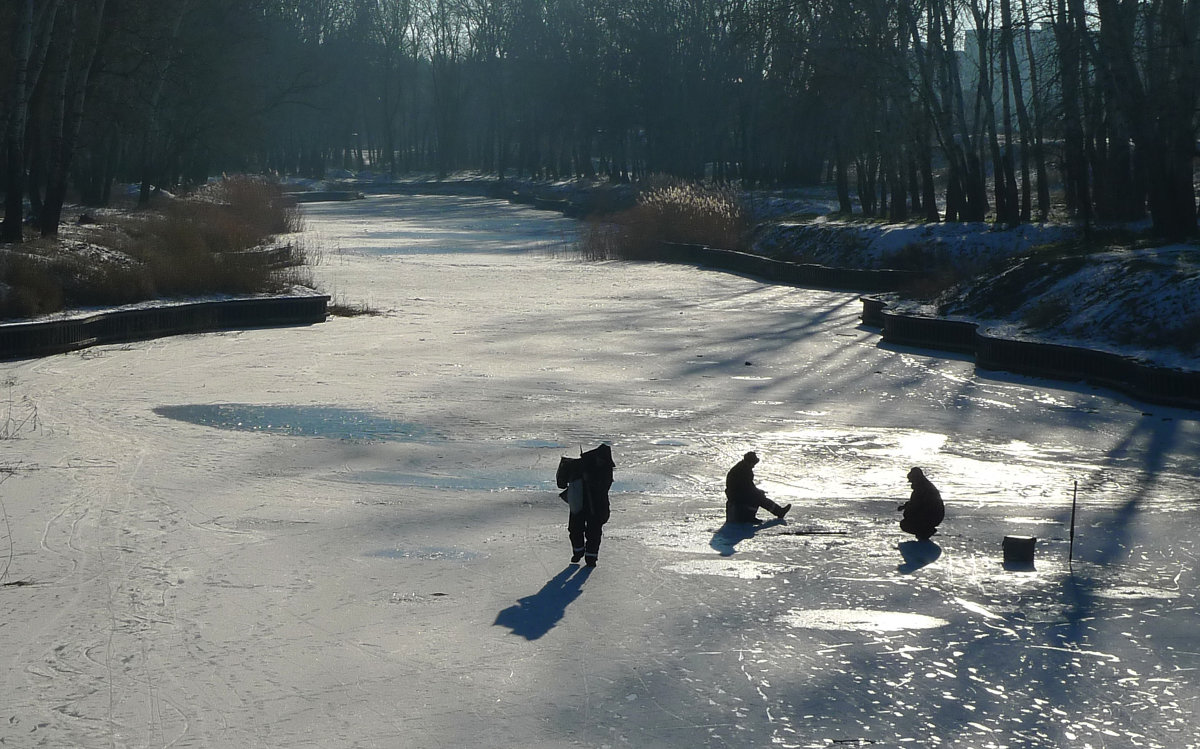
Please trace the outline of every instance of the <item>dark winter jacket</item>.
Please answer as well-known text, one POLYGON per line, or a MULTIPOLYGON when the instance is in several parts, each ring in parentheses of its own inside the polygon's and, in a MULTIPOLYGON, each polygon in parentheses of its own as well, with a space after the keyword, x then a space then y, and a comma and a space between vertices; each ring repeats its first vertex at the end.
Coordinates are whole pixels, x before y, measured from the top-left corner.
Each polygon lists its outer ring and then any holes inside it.
POLYGON ((941 523, 944 518, 945 512, 944 503, 939 491, 927 478, 922 475, 914 478, 912 490, 909 501, 902 505, 904 519, 925 526, 932 528, 941 523))
POLYGON ((765 493, 755 485, 753 467, 756 462, 744 457, 728 471, 725 492, 727 500, 735 504, 757 506, 765 493))
MULTIPOLYGON (((566 489, 573 480, 582 479, 584 491, 584 508, 582 512, 588 514, 591 519, 603 523, 608 520, 610 513, 609 490, 613 482, 613 473, 615 466, 609 445, 601 444, 597 448, 581 453, 580 459, 562 457, 556 475, 556 482, 559 487, 566 489)), ((567 490, 559 494, 565 501, 567 497, 567 490)))

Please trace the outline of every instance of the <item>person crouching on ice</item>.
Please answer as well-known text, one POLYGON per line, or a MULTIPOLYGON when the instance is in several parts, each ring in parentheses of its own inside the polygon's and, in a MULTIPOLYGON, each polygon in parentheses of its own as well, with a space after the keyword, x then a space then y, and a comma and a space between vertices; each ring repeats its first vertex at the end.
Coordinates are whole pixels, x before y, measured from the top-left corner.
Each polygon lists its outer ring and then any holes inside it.
POLYGON ((757 517, 757 511, 760 507, 772 513, 781 520, 791 508, 791 504, 781 506, 768 498, 765 493, 755 485, 753 469, 760 460, 754 451, 746 452, 742 459, 729 470, 726 480, 726 498, 727 522, 743 523, 747 522, 752 523, 761 522, 757 517))
POLYGON ((945 512, 944 503, 939 491, 929 480, 920 468, 913 467, 906 476, 913 488, 909 501, 899 506, 898 510, 903 511, 903 516, 900 525, 902 531, 912 534, 922 541, 926 541, 937 532, 936 528, 943 521, 945 512))
POLYGON ((601 444, 596 448, 582 453, 578 459, 563 457, 560 462, 556 476, 558 486, 565 489, 560 495, 569 505, 568 535, 572 546, 571 563, 577 563, 582 557, 588 567, 597 567, 598 555, 602 537, 602 528, 610 516, 609 490, 613 482, 614 463, 609 445, 601 444))

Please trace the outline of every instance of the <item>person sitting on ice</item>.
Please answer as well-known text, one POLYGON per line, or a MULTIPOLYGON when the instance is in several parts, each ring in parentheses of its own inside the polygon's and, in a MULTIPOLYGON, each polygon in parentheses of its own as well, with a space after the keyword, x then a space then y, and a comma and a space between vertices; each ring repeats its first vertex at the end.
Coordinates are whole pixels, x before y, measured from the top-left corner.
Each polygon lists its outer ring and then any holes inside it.
POLYGON ((944 503, 939 491, 918 467, 913 467, 906 476, 912 487, 910 500, 897 508, 904 513, 899 526, 904 532, 913 534, 918 540, 926 541, 937 532, 936 528, 943 521, 945 512, 944 503))
POLYGON ((754 451, 746 452, 742 459, 730 469, 727 475, 725 492, 726 498, 727 522, 741 523, 750 522, 760 522, 757 516, 757 511, 760 507, 772 513, 781 520, 791 508, 791 504, 781 506, 767 497, 766 493, 755 485, 753 468, 760 460, 754 451))

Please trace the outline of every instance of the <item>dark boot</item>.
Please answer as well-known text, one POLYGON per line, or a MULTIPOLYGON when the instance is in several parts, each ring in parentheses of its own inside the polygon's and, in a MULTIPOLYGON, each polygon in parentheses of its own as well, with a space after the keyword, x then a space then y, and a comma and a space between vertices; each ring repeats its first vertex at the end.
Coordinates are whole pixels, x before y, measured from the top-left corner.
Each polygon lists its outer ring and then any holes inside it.
POLYGON ((765 500, 763 505, 765 509, 774 514, 777 518, 782 519, 792 507, 791 503, 781 506, 770 500, 765 500))

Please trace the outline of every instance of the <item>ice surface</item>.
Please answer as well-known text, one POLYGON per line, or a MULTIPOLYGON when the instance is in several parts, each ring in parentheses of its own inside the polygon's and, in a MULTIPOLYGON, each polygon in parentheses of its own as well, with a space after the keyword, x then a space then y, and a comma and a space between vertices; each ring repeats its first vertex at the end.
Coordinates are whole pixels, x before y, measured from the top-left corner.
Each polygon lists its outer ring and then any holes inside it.
POLYGON ((741 276, 662 264, 583 263, 569 252, 576 224, 553 214, 470 197, 386 197, 304 207, 322 284, 336 299, 369 305, 381 313, 302 327, 175 337, 3 364, 3 396, 0 652, 4 653, 0 738, 7 747, 746 747, 751 746, 1194 747, 1200 693, 1196 561, 1197 413, 1149 406, 1094 388, 975 372, 968 361, 880 345, 876 333, 859 328, 855 295, 769 286, 741 276), (596 570, 569 565, 565 507, 552 484, 557 460, 607 439, 618 463, 612 517, 596 570), (794 507, 785 522, 727 528, 721 493, 725 471, 749 448, 759 451, 761 485, 794 507), (895 527, 910 465, 921 465, 947 498, 948 517, 932 543, 918 548, 895 527), (1012 533, 1038 537, 1032 570, 1004 570, 1000 542, 1012 533), (1071 554, 1071 497, 1078 484, 1078 506, 1071 554))

